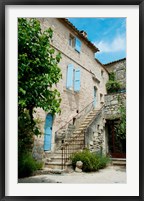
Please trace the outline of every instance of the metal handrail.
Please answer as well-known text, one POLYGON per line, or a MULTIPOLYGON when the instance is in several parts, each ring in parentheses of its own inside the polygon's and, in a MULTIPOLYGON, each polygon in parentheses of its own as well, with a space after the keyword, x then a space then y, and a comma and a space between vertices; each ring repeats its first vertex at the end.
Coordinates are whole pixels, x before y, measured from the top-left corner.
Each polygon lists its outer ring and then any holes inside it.
POLYGON ((93 100, 91 103, 90 103, 77 114, 71 118, 68 122, 58 129, 55 133, 57 133, 67 125, 74 119, 72 118, 75 118, 81 114, 88 106, 94 102, 93 100))
POLYGON ((98 113, 97 111, 96 116, 93 117, 87 126, 88 127, 92 124, 93 120, 98 116, 104 107, 104 104, 98 111, 97 109, 98 113))

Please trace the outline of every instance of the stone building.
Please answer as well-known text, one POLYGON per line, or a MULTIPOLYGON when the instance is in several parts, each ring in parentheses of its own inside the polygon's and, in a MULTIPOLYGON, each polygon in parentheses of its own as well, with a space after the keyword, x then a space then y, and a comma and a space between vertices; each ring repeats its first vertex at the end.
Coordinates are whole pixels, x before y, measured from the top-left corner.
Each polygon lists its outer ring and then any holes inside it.
POLYGON ((85 147, 89 148, 91 151, 107 153, 108 149, 107 133, 105 127, 106 121, 104 115, 104 106, 105 96, 107 93, 105 86, 109 78, 108 72, 111 67, 102 65, 95 57, 95 53, 99 51, 88 39, 87 35, 84 31, 80 31, 65 18, 38 18, 41 24, 42 31, 51 27, 53 31, 53 36, 51 45, 55 50, 57 52, 61 52, 62 58, 59 64, 62 74, 62 78, 56 86, 52 86, 57 88, 61 95, 62 100, 61 105, 61 114, 57 114, 53 116, 38 108, 35 116, 39 121, 41 130, 43 134, 35 138, 34 142, 33 155, 37 160, 42 160, 46 161, 45 165, 52 168, 55 163, 58 168, 61 160, 65 159, 64 154, 70 153, 65 157, 67 158, 74 151, 83 149, 85 147), (70 150, 73 150, 71 153, 70 150))
POLYGON ((107 148, 107 152, 110 153, 111 156, 117 158, 126 158, 126 139, 121 140, 117 138, 116 134, 116 130, 118 123, 119 125, 119 120, 121 116, 120 107, 126 108, 126 58, 123 58, 123 59, 112 62, 105 65, 109 73, 113 72, 115 73, 116 81, 120 82, 121 86, 118 92, 116 93, 109 94, 109 93, 105 95, 104 101, 105 103, 104 113, 104 117, 107 123, 106 123, 105 127, 107 139, 107 143, 108 147, 107 148))
POLYGON ((125 58, 115 61, 109 63, 104 65, 110 74, 110 72, 115 72, 116 78, 116 80, 120 82, 121 84, 121 90, 125 90, 124 91, 126 90, 126 58, 125 58))

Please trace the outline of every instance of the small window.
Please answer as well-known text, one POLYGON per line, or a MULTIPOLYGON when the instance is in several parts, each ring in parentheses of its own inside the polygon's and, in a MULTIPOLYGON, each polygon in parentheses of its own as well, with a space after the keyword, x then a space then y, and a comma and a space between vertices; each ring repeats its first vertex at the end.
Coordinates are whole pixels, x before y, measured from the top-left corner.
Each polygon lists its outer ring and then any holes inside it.
POLYGON ((102 71, 101 69, 101 77, 103 77, 104 73, 103 69, 102 71))
POLYGON ((73 126, 75 124, 76 118, 74 116, 73 121, 73 126))
POLYGON ((102 103, 104 103, 103 97, 103 94, 100 94, 100 103, 104 104, 102 103))
POLYGON ((69 45, 74 48, 75 48, 76 51, 80 53, 81 49, 81 41, 76 37, 74 37, 71 33, 69 36, 69 45))
POLYGON ((100 101, 102 101, 103 95, 104 94, 100 94, 100 101))
POLYGON ((69 37, 69 44, 71 47, 75 47, 75 37, 74 36, 70 34, 69 37))

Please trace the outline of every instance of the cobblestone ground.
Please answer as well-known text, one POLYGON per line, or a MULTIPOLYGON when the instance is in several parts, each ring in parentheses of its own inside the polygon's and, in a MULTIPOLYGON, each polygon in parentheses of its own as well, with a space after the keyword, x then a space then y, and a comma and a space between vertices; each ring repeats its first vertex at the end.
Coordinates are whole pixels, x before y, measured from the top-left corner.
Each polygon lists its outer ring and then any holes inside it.
POLYGON ((84 183, 88 184, 89 183, 93 184, 100 183, 106 184, 115 183, 126 183, 126 169, 125 167, 115 166, 108 166, 107 168, 99 170, 99 171, 92 173, 83 173, 85 172, 79 173, 72 171, 69 173, 55 174, 39 175, 25 178, 21 179, 18 180, 18 183, 68 183, 72 184, 77 183, 77 184, 84 183))

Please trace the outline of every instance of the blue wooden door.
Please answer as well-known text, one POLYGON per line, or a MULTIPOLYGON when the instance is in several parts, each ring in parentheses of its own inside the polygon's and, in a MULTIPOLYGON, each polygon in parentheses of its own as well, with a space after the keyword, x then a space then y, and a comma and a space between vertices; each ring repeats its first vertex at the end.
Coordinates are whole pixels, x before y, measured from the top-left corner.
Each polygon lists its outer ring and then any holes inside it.
POLYGON ((51 150, 51 146, 52 132, 52 128, 53 118, 52 114, 48 114, 46 117, 45 126, 44 141, 44 150, 47 151, 51 150))
POLYGON ((94 109, 96 106, 96 91, 97 91, 95 86, 94 89, 94 109))

